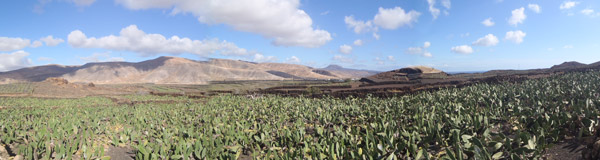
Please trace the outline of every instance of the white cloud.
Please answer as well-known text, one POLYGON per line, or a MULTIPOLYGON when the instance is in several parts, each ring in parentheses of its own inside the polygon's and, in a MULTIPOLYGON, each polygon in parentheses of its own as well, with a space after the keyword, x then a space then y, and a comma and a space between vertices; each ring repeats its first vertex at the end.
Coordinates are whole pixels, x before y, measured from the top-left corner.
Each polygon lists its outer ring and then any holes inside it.
POLYGON ((451 7, 451 1, 449 0, 442 0, 441 4, 442 2, 442 7, 443 5, 446 9, 450 9, 451 7))
POLYGON ((516 9, 512 11, 512 15, 509 19, 508 22, 510 25, 516 26, 520 23, 522 24, 523 22, 526 18, 526 16, 524 12, 524 8, 522 7, 517 9, 516 9))
POLYGON ((333 56, 332 60, 340 62, 345 63, 351 64, 354 63, 354 59, 340 55, 334 55, 334 58, 333 56))
POLYGON ((492 21, 492 18, 489 18, 485 19, 485 20, 481 22, 484 26, 489 27, 494 26, 495 23, 492 21))
POLYGON ((505 39, 513 42, 517 44, 519 44, 523 42, 523 39, 526 35, 526 33, 521 31, 522 30, 517 30, 515 31, 510 31, 506 32, 505 39))
POLYGON ((429 8, 428 7, 429 11, 433 17, 433 19, 437 19, 438 15, 439 17, 440 11, 440 10, 434 6, 436 2, 434 1, 436 0, 427 0, 427 1, 429 8))
POLYGON ((81 59, 84 63, 95 62, 110 62, 121 61, 125 61, 125 59, 121 57, 112 57, 110 56, 110 52, 103 52, 101 53, 94 53, 91 55, 87 57, 80 57, 80 61, 81 59))
POLYGON ((468 31, 467 33, 461 34, 460 33, 460 37, 466 37, 470 36, 470 34, 468 31))
POLYGON ((66 0, 69 1, 73 3, 78 6, 89 6, 95 2, 95 0, 66 0))
POLYGON ((36 48, 44 45, 43 44, 41 41, 35 40, 37 41, 33 41, 30 45, 29 47, 36 48))
POLYGON ((413 54, 419 54, 423 53, 423 48, 421 47, 409 47, 406 51, 406 53, 413 54))
POLYGON ((416 22, 421 13, 418 12, 414 10, 408 11, 410 12, 405 12, 401 7, 397 7, 388 9, 385 9, 380 7, 379 10, 378 14, 375 15, 373 22, 376 25, 382 28, 391 30, 396 29, 405 25, 412 25, 412 23, 416 22))
POLYGON ((380 35, 375 32, 371 35, 377 40, 379 40, 380 39, 380 35))
MULTIPOLYGON (((97 0, 60 0, 58 1, 63 1, 72 3, 79 7, 84 7, 89 6, 95 2, 97 0)), ((50 3, 54 0, 38 0, 39 3, 35 4, 34 7, 33 11, 37 13, 43 13, 44 11, 44 6, 48 3, 50 3)))
POLYGON ((294 56, 291 57, 286 59, 286 63, 296 63, 297 64, 301 62, 301 61, 298 57, 294 56))
POLYGON ((571 1, 566 1, 562 3, 559 8, 562 10, 567 9, 568 9, 575 7, 578 3, 579 5, 579 2, 571 1))
POLYGON ((487 34, 487 35, 479 39, 472 43, 472 45, 477 46, 494 46, 498 44, 499 42, 498 38, 492 34, 487 34))
MULTIPOLYGON (((435 7, 436 3, 436 0, 427 0, 428 5, 429 7, 428 9, 431 14, 433 18, 433 19, 437 19, 437 18, 439 15, 441 10, 440 9, 435 7)), ((451 8, 451 1, 449 0, 441 0, 441 5, 447 10, 444 10, 444 14, 446 15, 450 15, 449 14, 448 10, 451 8)))
POLYGON ((595 12, 595 10, 591 9, 587 8, 589 9, 583 9, 581 12, 582 14, 592 17, 600 16, 600 12, 595 12))
POLYGON ((377 40, 379 40, 380 36, 377 32, 379 31, 379 27, 390 30, 393 30, 406 25, 410 26, 416 22, 421 13, 413 10, 406 12, 400 7, 391 8, 387 9, 380 7, 377 14, 374 16, 373 20, 364 21, 362 20, 357 20, 352 16, 345 16, 344 21, 347 26, 352 29, 357 34, 368 32, 372 32, 372 36, 377 40))
POLYGON ((593 15, 595 11, 592 9, 583 9, 581 12, 582 14, 587 15, 593 15))
POLYGON ((468 54, 473 53, 473 49, 470 46, 466 45, 462 45, 460 46, 456 46, 451 48, 451 51, 457 53, 464 54, 468 54))
POLYGON ((252 61, 259 62, 274 62, 278 60, 275 56, 265 56, 261 54, 258 53, 254 55, 254 60, 252 61))
POLYGON ((330 13, 329 9, 328 11, 321 12, 320 15, 326 15, 330 13))
POLYGON ((352 43, 356 46, 362 46, 363 45, 363 41, 359 39, 356 40, 352 43))
POLYGON ((571 49, 575 47, 572 45, 566 45, 562 47, 565 49, 571 49))
POLYGON ((339 52, 346 54, 350 54, 352 51, 352 46, 344 44, 345 45, 341 45, 339 49, 339 52))
POLYGON ((426 51, 427 52, 424 52, 422 56, 427 57, 432 57, 432 54, 430 52, 426 51))
POLYGON ((376 61, 378 65, 382 65, 385 64, 385 61, 382 59, 378 57, 375 57, 374 59, 375 63, 376 61))
POLYGON ((55 38, 51 35, 49 35, 49 36, 41 38, 40 40, 44 42, 46 45, 47 46, 55 46, 59 44, 64 42, 64 40, 59 38, 55 38))
POLYGON ((29 47, 35 48, 43 46, 42 40, 44 43, 45 41, 47 46, 54 46, 60 43, 64 42, 64 40, 60 39, 53 39, 52 36, 49 36, 44 38, 40 38, 40 40, 36 40, 32 42, 28 39, 21 38, 1 37, 0 38, 0 51, 9 51, 20 50, 24 48, 29 47), (50 45, 50 44, 54 44, 55 45, 50 45))
POLYGON ((330 33, 324 30, 312 28, 313 22, 310 16, 303 10, 299 9, 300 5, 300 0, 179 0, 175 1, 169 0, 152 0, 148 1, 132 0, 116 0, 116 3, 121 4, 127 8, 137 10, 154 8, 165 9, 172 9, 174 14, 181 13, 190 13, 197 17, 200 22, 208 24, 225 24, 230 26, 236 30, 247 32, 257 33, 265 37, 272 38, 275 45, 289 46, 318 47, 323 45, 332 40, 330 33))
POLYGON ((391 55, 386 58, 390 61, 395 61, 395 60, 394 56, 391 56, 391 55))
POLYGON ((432 55, 429 51, 425 50, 431 46, 431 43, 429 41, 425 41, 423 46, 419 47, 410 47, 407 49, 406 49, 405 53, 416 55, 419 55, 425 57, 432 57, 432 55))
POLYGON ((150 56, 162 53, 174 54, 175 55, 185 53, 195 54, 201 56, 207 56, 211 54, 218 53, 228 56, 246 56, 256 54, 252 52, 238 47, 233 43, 216 39, 204 40, 194 40, 187 38, 181 38, 177 36, 174 36, 167 38, 160 34, 148 34, 143 31, 138 29, 136 25, 131 25, 122 29, 119 36, 111 35, 99 38, 91 37, 88 38, 82 31, 78 30, 72 31, 68 36, 68 43, 75 48, 101 48, 110 50, 135 52, 143 56, 150 56))
POLYGON ((353 29, 356 34, 358 34, 375 30, 375 29, 371 21, 366 21, 368 22, 357 20, 355 20, 353 16, 345 16, 344 20, 347 26, 353 29))
POLYGON ((528 8, 536 13, 540 13, 541 11, 541 7, 537 4, 528 4, 528 8))
POLYGON ((21 50, 10 53, 0 53, 0 64, 0 72, 9 71, 21 68, 26 67, 32 64, 31 59, 30 59, 26 57, 30 54, 24 51, 21 50))
POLYGON ((4 37, 0 37, 0 51, 10 51, 19 50, 24 48, 30 46, 30 40, 28 39, 16 38, 4 37))

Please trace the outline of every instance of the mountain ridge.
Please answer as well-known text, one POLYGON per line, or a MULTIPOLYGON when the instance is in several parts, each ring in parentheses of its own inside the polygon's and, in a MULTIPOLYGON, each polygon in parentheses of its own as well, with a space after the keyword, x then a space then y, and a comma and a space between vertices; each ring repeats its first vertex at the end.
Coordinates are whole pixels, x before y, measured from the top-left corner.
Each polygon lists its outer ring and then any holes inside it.
POLYGON ((197 61, 178 57, 162 56, 157 58, 138 62, 96 62, 88 63, 78 66, 46 65, 30 67, 4 72, 0 72, 0 83, 5 83, 18 81, 39 82, 51 77, 60 77, 72 82, 107 84, 149 83, 164 84, 207 84, 211 81, 236 80, 275 80, 298 79, 335 79, 358 78, 374 73, 371 71, 342 68, 331 69, 323 68, 314 68, 307 66, 295 64, 275 63, 258 63, 239 60, 221 59, 210 59, 206 61, 197 61))

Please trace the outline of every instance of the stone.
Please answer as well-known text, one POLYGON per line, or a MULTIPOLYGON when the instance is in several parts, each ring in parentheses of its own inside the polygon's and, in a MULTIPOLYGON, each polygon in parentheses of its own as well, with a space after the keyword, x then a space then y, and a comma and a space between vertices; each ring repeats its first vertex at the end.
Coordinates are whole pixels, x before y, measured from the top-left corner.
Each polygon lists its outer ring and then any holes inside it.
POLYGON ((0 160, 8 160, 8 159, 10 156, 4 145, 0 145, 0 160))
POLYGON ((25 158, 21 155, 16 155, 18 156, 15 156, 13 160, 22 160, 25 158))

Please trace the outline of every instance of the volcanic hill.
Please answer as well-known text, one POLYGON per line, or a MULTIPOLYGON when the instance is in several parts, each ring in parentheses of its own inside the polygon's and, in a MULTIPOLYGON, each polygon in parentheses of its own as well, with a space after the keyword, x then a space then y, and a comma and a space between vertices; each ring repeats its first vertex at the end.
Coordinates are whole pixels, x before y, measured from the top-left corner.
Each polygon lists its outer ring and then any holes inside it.
POLYGON ((257 63, 238 60, 218 59, 211 59, 207 61, 196 61, 188 59, 175 57, 161 57, 154 59, 136 63, 128 62, 110 62, 90 63, 80 66, 72 66, 50 65, 31 67, 5 72, 0 72, 0 81, 5 83, 22 81, 33 82, 39 82, 51 77, 60 77, 74 83, 117 84, 147 83, 164 84, 207 84, 211 81, 259 80, 288 80, 333 79, 359 78, 368 76, 378 73, 373 71, 358 70, 339 67, 333 68, 329 67, 320 69, 296 64, 274 63, 257 63))

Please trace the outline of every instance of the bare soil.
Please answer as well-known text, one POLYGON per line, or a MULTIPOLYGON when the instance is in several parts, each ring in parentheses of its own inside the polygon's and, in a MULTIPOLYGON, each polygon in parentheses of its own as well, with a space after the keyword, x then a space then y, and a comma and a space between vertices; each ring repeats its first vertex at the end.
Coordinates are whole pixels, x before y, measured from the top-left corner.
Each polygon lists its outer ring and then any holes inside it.
POLYGON ((109 146, 108 150, 105 155, 111 157, 111 160, 132 160, 135 158, 135 154, 133 149, 128 148, 120 147, 109 146))
POLYGON ((546 150, 546 154, 542 155, 544 159, 553 160, 581 160, 583 159, 582 155, 582 151, 586 148, 586 145, 582 144, 582 143, 575 140, 567 140, 567 141, 556 144, 546 150))

